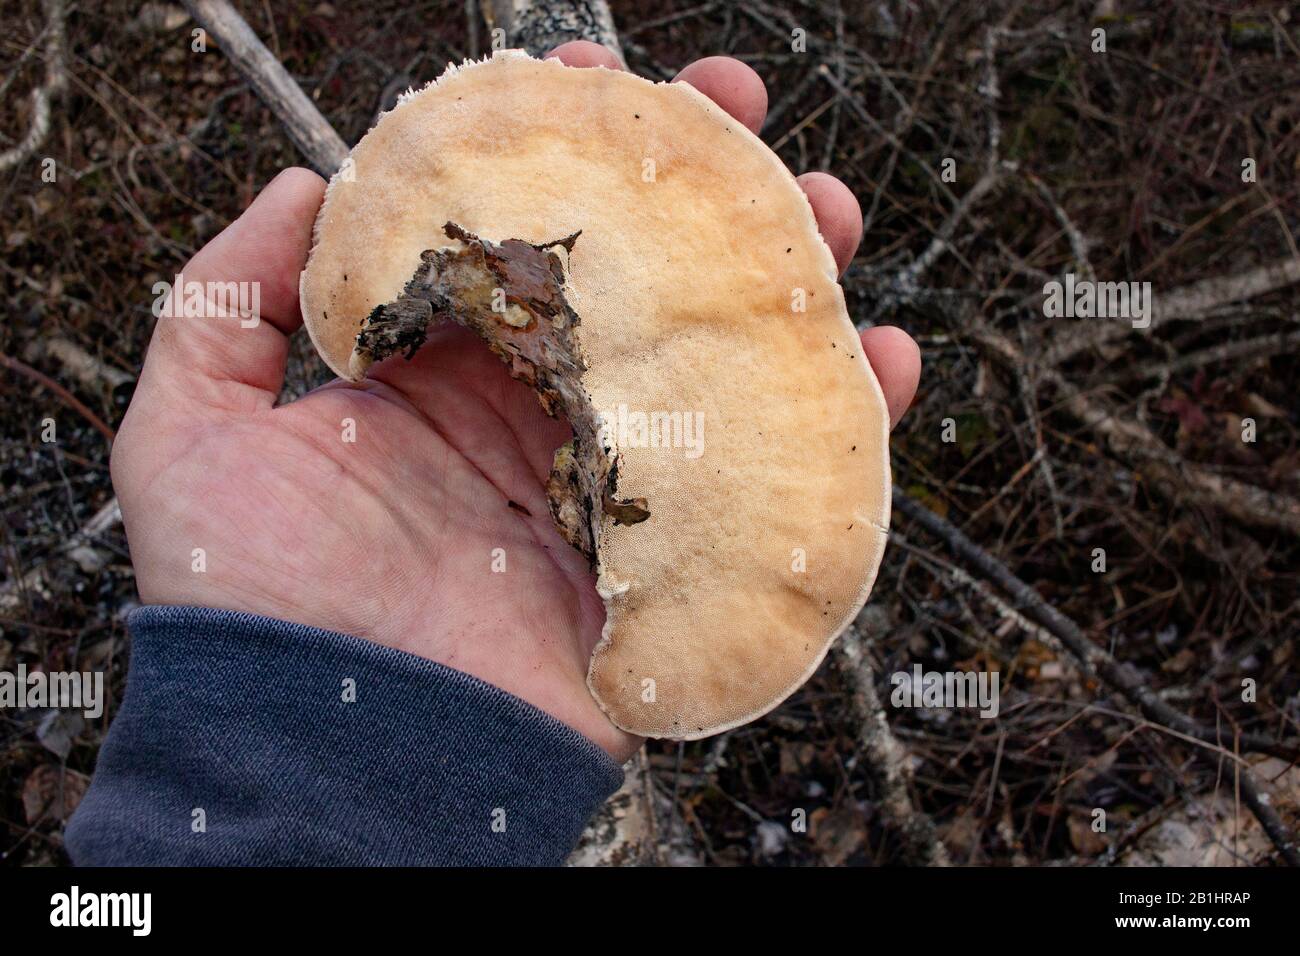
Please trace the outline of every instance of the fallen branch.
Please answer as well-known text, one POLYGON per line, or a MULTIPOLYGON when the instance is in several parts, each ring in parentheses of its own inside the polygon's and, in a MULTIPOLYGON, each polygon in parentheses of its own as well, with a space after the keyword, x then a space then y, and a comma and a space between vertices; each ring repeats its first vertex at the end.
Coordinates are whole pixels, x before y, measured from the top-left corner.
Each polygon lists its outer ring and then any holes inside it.
POLYGON ((672 800, 657 789, 643 748, 624 767, 624 782, 590 821, 577 845, 565 865, 579 867, 668 865, 677 866, 700 866, 703 862, 688 832, 684 827, 661 834, 659 819, 672 813, 672 800))
MULTIPOLYGON (((1235 276, 1213 277, 1153 297, 1151 320, 1147 332, 1170 321, 1199 319, 1232 303, 1243 302, 1300 282, 1300 259, 1289 258, 1272 262, 1235 276)), ((1091 348, 1119 339, 1134 331, 1128 322, 1117 320, 1106 324, 1089 325, 1047 349, 1042 358, 1042 363, 1052 368, 1091 348)))
POLYGON ((190 14, 226 54, 237 70, 280 121, 290 138, 317 172, 328 178, 340 167, 348 155, 348 147, 278 60, 266 48, 244 20, 227 0, 183 0, 190 14))
POLYGON ((1247 339, 1226 342, 1199 350, 1170 361, 1147 364, 1117 375, 1112 381, 1116 383, 1123 383, 1158 379, 1163 380, 1208 365, 1231 361, 1251 360, 1269 356, 1287 354, 1300 349, 1300 329, 1288 332, 1277 332, 1247 339))
POLYGON ((929 246, 911 263, 900 272, 894 283, 896 289, 904 292, 915 291, 919 286, 919 280, 942 254, 951 249, 951 240, 958 226, 968 216, 971 208, 998 184, 1005 167, 999 164, 987 169, 976 183, 961 199, 936 232, 929 246))
POLYGON ((46 339, 35 339, 24 352, 24 357, 30 362, 39 361, 48 356, 57 360, 66 372, 86 387, 93 389, 107 388, 111 390, 134 381, 136 377, 123 370, 110 365, 70 340, 62 337, 53 337, 46 339))
MULTIPOLYGON (((907 516, 944 543, 964 562, 979 571, 1008 593, 1018 604, 1017 610, 1049 631, 1075 656, 1088 672, 1093 673, 1124 697, 1153 723, 1171 728, 1196 739, 1223 746, 1220 735, 1167 704, 1147 686, 1135 672, 1088 639, 1078 625, 1061 613, 993 556, 969 539, 962 531, 907 496, 899 487, 893 488, 893 506, 896 512, 907 516)), ((1243 799, 1288 864, 1300 867, 1300 843, 1261 796, 1251 770, 1237 765, 1243 799)), ((1242 734, 1235 741, 1245 749, 1263 751, 1287 760, 1297 760, 1295 749, 1258 734, 1242 734)), ((1196 748, 1193 753, 1203 761, 1217 767, 1218 758, 1213 751, 1196 748)))
MULTIPOLYGON (((1219 734, 1171 707, 1152 691, 1131 668, 1115 659, 1108 651, 1089 640, 1080 627, 1049 603, 999 561, 952 524, 908 496, 900 487, 893 490, 893 507, 944 543, 966 564, 996 584, 1015 600, 1018 612, 1042 626, 1076 657, 1086 670, 1116 689, 1150 719, 1207 742, 1222 744, 1219 734)), ((1300 758, 1300 751, 1264 735, 1241 734, 1241 743, 1246 749, 1269 753, 1287 760, 1300 758)))
POLYGON ((27 134, 14 146, 0 154, 0 171, 16 166, 34 155, 48 135, 53 102, 66 86, 67 75, 64 59, 65 21, 66 13, 64 0, 45 0, 45 9, 48 23, 45 34, 44 60, 45 64, 45 81, 32 95, 32 120, 27 134))
MULTIPOLYGON (((1281 530, 1300 537, 1300 501, 1250 484, 1216 474, 1182 459, 1146 426, 1134 420, 1120 418, 1101 400, 1086 395, 1054 368, 1039 368, 1037 377, 1057 392, 1063 408, 1073 417, 1102 437, 1115 454, 1140 468, 1153 489, 1173 501, 1181 500, 1213 508, 1252 526, 1281 530)), ((1029 360, 1017 345, 987 324, 975 321, 970 332, 989 354, 1017 374, 1029 364, 1029 360)))
POLYGON ((864 646, 865 638, 854 624, 835 643, 833 651, 850 688, 850 700, 858 732, 858 743, 866 758, 867 770, 880 793, 879 807, 887 827, 899 837, 902 850, 902 862, 910 865, 949 866, 950 860, 929 816, 915 806, 911 795, 912 773, 907 750, 892 733, 874 684, 874 675, 864 646))
POLYGON ((621 63, 626 63, 608 4, 603 0, 585 0, 581 2, 566 2, 562 0, 482 0, 482 12, 490 30, 502 29, 507 46, 521 48, 538 58, 561 43, 580 39, 598 43, 613 51, 621 63))
POLYGON ((1076 265, 1081 271, 1083 277, 1089 281, 1095 281, 1095 273, 1088 254, 1089 242, 1061 205, 1045 182, 1040 177, 1026 170, 1022 173, 1038 192, 1050 209, 1067 236, 1076 265))

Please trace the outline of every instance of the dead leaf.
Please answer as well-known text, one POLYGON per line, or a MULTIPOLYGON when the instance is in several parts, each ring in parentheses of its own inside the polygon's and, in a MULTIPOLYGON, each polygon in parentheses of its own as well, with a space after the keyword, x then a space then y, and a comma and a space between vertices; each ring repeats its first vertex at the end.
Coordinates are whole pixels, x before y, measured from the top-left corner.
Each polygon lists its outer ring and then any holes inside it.
POLYGON ((983 855, 971 856, 979 852, 979 841, 982 829, 980 822, 974 811, 969 808, 963 808, 958 814, 940 828, 940 836, 954 860, 978 864, 984 860, 983 855))
POLYGON ((816 755, 815 745, 806 742, 798 743, 783 742, 780 747, 779 766, 781 775, 794 776, 801 776, 811 767, 816 755))
POLYGON ((22 799, 26 821, 31 826, 51 817, 61 823, 66 822, 86 793, 89 783, 89 777, 76 771, 62 768, 48 763, 35 769, 28 777, 22 789, 22 799))
POLYGON ((36 735, 39 742, 48 750, 63 759, 67 758, 75 739, 84 729, 85 723, 80 712, 50 708, 42 716, 37 725, 36 735))
POLYGON ((1256 417, 1273 418, 1288 418, 1288 412, 1254 392, 1248 392, 1245 397, 1245 402, 1247 410, 1256 417))
POLYGON ((1105 835, 1092 829, 1092 818, 1090 814, 1078 812, 1070 814, 1067 823, 1070 841, 1076 852, 1087 857, 1095 856, 1105 851, 1108 845, 1105 835))
POLYGON ((814 811, 810 819, 812 840, 821 853, 826 864, 830 866, 841 866, 865 844, 864 821, 862 815, 852 807, 843 807, 835 810, 820 808, 814 811))
MULTIPOLYGON (((1148 830, 1118 862, 1124 866, 1198 867, 1211 866, 1258 866, 1268 864, 1278 853, 1262 827, 1248 809, 1237 803, 1230 778, 1219 790, 1193 798, 1148 830)), ((1288 827, 1300 816, 1300 770, 1275 757, 1248 757, 1265 797, 1288 827)))
POLYGON ((1197 654, 1190 648, 1184 648, 1175 655, 1162 663, 1161 668, 1165 673, 1180 674, 1186 672, 1197 660, 1197 654))

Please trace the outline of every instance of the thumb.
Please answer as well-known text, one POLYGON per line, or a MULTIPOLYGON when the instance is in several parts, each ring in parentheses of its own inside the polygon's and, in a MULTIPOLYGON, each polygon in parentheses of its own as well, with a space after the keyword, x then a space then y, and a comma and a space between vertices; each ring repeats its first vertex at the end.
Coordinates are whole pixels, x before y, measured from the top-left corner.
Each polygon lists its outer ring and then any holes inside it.
POLYGON ((206 245, 170 282, 155 286, 155 310, 160 312, 137 391, 137 399, 162 398, 170 404, 194 402, 222 407, 246 407, 250 388, 260 401, 273 402, 283 382, 289 335, 302 323, 298 303, 298 279, 310 249, 313 223, 325 192, 324 180, 309 170, 291 167, 278 175, 236 221, 206 245))

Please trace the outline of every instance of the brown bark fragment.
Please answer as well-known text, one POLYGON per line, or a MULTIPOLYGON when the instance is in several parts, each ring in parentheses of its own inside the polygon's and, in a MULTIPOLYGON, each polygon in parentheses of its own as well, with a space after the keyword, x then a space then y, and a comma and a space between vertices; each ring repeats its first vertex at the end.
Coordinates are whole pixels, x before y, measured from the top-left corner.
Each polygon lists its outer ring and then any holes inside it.
POLYGON ((571 254, 580 233, 540 245, 513 238, 495 243, 448 221, 443 232, 462 246, 423 252, 419 268, 396 301, 376 307, 363 323, 352 359, 353 368, 360 373, 373 362, 401 352, 408 360, 425 341, 429 324, 438 320, 451 320, 475 331, 508 366, 511 375, 534 388, 547 415, 564 414, 574 429, 574 440, 557 450, 547 489, 552 517, 566 540, 595 563, 601 515, 609 515, 617 524, 632 525, 651 517, 645 498, 623 500, 616 497, 617 472, 613 451, 602 446, 595 410, 581 383, 586 367, 574 332, 580 321, 564 297, 565 262, 555 249, 571 254))

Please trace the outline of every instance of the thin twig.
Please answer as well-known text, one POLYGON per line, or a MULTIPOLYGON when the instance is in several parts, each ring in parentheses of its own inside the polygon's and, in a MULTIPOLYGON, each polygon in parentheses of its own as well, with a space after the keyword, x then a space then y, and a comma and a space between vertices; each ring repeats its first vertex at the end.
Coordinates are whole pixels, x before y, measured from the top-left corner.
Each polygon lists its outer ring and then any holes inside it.
POLYGON ((64 403, 83 417, 111 443, 115 438, 115 431, 81 401, 57 381, 17 359, 0 352, 0 365, 5 367, 31 380, 52 393, 64 403))
MULTIPOLYGON (((118 525, 122 519, 118 499, 114 497, 96 512, 86 524, 62 543, 59 549, 60 555, 68 555, 97 541, 99 537, 118 525)), ((0 585, 0 610, 11 610, 22 604, 24 594, 35 593, 47 596, 47 577, 44 567, 37 567, 0 585)))
MULTIPOLYGON (((1017 601, 1021 612, 1047 629, 1086 667, 1119 692, 1151 721, 1204 741, 1222 745, 1217 731, 1207 728, 1171 707, 1158 697, 1133 670, 1115 659, 1107 651, 1091 642, 1077 625, 1045 600, 994 557, 973 542, 957 528, 910 498, 896 486, 893 490, 893 507, 945 543, 963 561, 989 578, 1017 601)), ((1287 829, 1261 795, 1250 771, 1242 766, 1239 770, 1244 800, 1289 865, 1300 866, 1300 842, 1287 829)), ((1293 747, 1284 746, 1262 735, 1242 734, 1240 744, 1246 748, 1270 753, 1288 760, 1297 759, 1293 747)), ((1204 761, 1215 760, 1198 748, 1193 752, 1204 761)))

